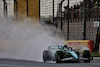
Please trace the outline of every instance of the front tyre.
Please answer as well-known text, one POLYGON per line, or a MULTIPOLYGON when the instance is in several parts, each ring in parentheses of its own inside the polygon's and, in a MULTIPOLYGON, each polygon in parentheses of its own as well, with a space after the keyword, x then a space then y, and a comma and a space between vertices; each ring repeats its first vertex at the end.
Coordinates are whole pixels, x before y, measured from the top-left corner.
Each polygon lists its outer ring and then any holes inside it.
POLYGON ((84 60, 84 62, 90 62, 90 59, 91 55, 89 50, 84 50, 83 52, 83 56, 84 58, 88 58, 88 60, 84 60))

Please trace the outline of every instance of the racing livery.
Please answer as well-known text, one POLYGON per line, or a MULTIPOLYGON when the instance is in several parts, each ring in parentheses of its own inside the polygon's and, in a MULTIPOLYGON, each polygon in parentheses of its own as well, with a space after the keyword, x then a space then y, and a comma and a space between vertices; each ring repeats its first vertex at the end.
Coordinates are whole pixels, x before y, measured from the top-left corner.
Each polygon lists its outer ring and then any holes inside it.
POLYGON ((82 52, 77 51, 79 50, 72 50, 74 49, 70 47, 58 46, 60 45, 56 46, 50 46, 49 45, 48 50, 44 50, 43 53, 43 60, 44 62, 49 61, 56 61, 56 63, 59 63, 63 61, 78 61, 83 60, 85 62, 89 62, 94 59, 93 58, 91 55, 90 51, 89 50, 85 50, 82 52))

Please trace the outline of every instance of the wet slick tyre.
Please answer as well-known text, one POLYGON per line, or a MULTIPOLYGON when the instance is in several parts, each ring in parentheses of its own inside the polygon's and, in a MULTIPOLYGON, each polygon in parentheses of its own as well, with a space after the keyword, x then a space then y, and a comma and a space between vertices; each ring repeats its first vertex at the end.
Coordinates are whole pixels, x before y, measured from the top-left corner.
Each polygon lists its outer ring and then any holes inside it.
POLYGON ((56 64, 57 63, 61 63, 62 62, 61 59, 63 59, 63 52, 61 51, 57 51, 55 55, 56 64))
POLYGON ((83 52, 83 56, 84 58, 88 58, 88 60, 84 60, 84 62, 90 62, 90 59, 91 55, 89 50, 84 50, 83 52))
POLYGON ((44 50, 43 53, 43 60, 44 62, 52 60, 51 59, 51 52, 47 50, 44 50))

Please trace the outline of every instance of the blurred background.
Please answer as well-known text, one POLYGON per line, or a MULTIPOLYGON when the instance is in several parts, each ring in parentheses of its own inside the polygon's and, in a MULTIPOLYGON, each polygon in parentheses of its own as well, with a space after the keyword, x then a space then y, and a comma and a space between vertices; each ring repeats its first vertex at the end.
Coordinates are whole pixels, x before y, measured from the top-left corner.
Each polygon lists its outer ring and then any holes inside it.
POLYGON ((100 36, 99 28, 100 14, 100 0, 0 0, 0 18, 11 18, 17 22, 22 21, 26 18, 27 18, 27 23, 30 17, 33 21, 35 20, 38 22, 36 23, 46 24, 54 26, 56 29, 55 34, 58 34, 60 37, 65 39, 66 40, 90 40, 94 42, 94 47, 96 52, 97 51, 99 46, 100 36))

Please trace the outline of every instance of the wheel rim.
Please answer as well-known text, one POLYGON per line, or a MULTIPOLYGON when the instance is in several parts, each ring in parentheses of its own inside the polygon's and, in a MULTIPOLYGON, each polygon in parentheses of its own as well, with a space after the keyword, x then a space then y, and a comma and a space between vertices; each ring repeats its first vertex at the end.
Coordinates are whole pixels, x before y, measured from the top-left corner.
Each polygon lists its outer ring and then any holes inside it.
POLYGON ((59 61, 60 61, 60 57, 59 54, 57 58, 58 60, 59 61))

